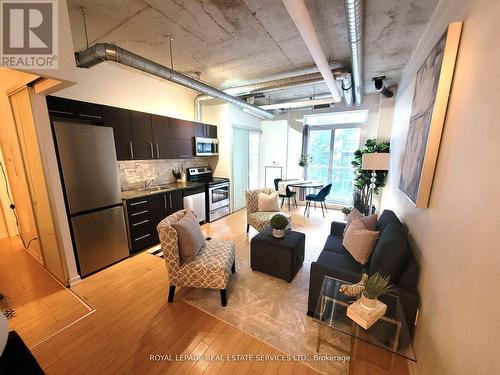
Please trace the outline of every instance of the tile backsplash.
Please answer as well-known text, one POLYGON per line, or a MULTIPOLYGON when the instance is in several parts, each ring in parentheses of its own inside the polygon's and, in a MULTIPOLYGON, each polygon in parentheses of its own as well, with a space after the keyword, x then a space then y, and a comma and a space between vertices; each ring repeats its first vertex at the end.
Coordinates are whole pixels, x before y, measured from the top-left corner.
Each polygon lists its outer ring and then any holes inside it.
POLYGON ((180 168, 184 172, 187 168, 201 166, 211 166, 214 171, 219 157, 215 156, 213 157, 201 157, 190 159, 151 160, 129 161, 118 161, 120 181, 122 191, 142 188, 145 180, 154 180, 153 185, 175 182, 175 178, 172 173, 172 169, 180 168))

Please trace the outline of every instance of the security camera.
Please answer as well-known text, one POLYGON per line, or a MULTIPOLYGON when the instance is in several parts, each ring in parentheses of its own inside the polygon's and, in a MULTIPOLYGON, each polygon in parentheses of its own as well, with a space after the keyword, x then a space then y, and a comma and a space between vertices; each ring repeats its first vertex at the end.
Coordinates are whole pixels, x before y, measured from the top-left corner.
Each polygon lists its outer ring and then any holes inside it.
POLYGON ((387 77, 383 76, 378 76, 371 79, 374 81, 375 87, 375 91, 383 95, 388 98, 390 98, 394 95, 393 94, 390 90, 386 88, 383 82, 383 80, 387 77))

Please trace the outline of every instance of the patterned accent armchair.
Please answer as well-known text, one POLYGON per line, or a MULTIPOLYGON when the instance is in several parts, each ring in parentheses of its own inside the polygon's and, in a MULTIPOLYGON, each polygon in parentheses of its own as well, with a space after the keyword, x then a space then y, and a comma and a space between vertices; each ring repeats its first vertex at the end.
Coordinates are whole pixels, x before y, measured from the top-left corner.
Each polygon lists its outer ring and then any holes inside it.
POLYGON ((195 257, 185 261, 181 261, 179 254, 178 239, 177 232, 170 224, 177 221, 184 217, 188 210, 181 210, 162 220, 157 227, 164 257, 166 262, 169 284, 169 290, 168 303, 173 302, 175 290, 176 286, 183 287, 205 288, 212 289, 220 289, 222 306, 226 306, 227 302, 226 294, 226 290, 230 275, 235 272, 235 246, 233 242, 216 240, 208 240, 195 257))
POLYGON ((270 226, 270 221, 272 217, 278 213, 280 213, 288 218, 289 222, 289 226, 291 229, 292 217, 288 214, 280 211, 270 212, 258 212, 258 194, 262 192, 268 194, 268 195, 277 192, 273 189, 269 188, 264 189, 250 190, 245 192, 246 200, 247 226, 246 231, 249 232, 250 225, 260 232, 270 226))

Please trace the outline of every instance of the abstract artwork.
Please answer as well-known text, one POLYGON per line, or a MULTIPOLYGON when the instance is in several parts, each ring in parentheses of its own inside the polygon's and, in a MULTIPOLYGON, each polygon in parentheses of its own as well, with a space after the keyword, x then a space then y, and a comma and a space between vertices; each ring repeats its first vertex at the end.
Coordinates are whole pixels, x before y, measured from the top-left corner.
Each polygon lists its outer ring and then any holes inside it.
POLYGON ((399 187, 417 207, 422 208, 428 206, 431 189, 445 117, 462 26, 461 22, 450 24, 447 31, 440 39, 428 55, 417 73, 411 115, 409 124, 405 149, 402 162, 399 187))

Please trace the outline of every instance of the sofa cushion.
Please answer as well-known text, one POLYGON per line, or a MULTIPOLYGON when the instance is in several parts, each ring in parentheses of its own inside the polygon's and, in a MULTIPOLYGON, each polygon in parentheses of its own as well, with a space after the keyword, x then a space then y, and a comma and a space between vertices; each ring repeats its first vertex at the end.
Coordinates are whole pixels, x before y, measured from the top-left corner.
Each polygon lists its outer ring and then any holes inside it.
POLYGON ((199 251, 205 243, 205 239, 198 222, 196 218, 192 212, 189 211, 179 220, 170 224, 176 230, 178 238, 178 243, 180 258, 184 260, 194 257, 198 254, 199 251))
POLYGON ((395 224, 401 225, 401 223, 398 218, 393 211, 389 210, 384 210, 380 216, 377 222, 377 226, 376 230, 382 232, 388 224, 393 223, 397 223, 395 224))
POLYGON ((337 236, 329 235, 325 244, 323 250, 336 253, 341 254, 343 255, 347 253, 347 251, 342 244, 342 238, 337 236))
POLYGON ((328 251, 323 251, 317 259, 317 263, 325 264, 329 267, 330 271, 330 276, 342 280, 355 283, 360 280, 360 276, 362 272, 362 265, 355 261, 348 253, 344 254, 344 255, 328 251))
POLYGON ((386 276, 389 276, 392 284, 397 284, 400 276, 406 263, 409 251, 410 251, 408 243, 405 236, 403 227, 399 224, 395 223, 389 223, 381 233, 380 238, 375 247, 369 262, 369 274, 371 275, 377 272, 377 271, 386 276))
POLYGON ((343 245, 356 261, 362 264, 366 264, 380 235, 379 231, 373 231, 368 229, 360 219, 358 220, 354 220, 348 228, 345 233, 343 241, 343 245))

